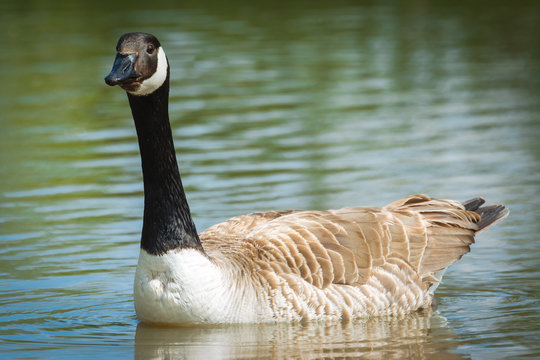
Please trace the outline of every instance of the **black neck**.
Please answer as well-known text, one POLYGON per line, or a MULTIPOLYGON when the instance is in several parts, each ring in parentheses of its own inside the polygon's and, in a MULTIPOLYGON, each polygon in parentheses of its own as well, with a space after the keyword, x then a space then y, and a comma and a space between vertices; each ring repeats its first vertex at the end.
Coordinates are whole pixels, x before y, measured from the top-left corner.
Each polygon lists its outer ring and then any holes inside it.
POLYGON ((165 83, 153 93, 145 96, 137 96, 127 93, 138 136, 142 166, 145 197, 143 227, 140 247, 150 254, 161 255, 172 249, 183 248, 193 248, 203 250, 193 222, 180 177, 168 115, 169 77, 167 76, 165 83))

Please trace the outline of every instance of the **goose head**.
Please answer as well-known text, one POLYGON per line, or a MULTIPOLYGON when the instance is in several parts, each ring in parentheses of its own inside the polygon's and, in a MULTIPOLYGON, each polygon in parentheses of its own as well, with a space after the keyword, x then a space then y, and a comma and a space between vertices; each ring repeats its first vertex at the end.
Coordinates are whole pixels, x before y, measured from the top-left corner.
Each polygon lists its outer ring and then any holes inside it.
POLYGON ((117 54, 111 71, 105 78, 105 83, 111 86, 118 85, 132 95, 141 96, 149 95, 154 92, 164 84, 169 74, 169 67, 167 58, 157 38, 150 34, 137 32, 124 34, 119 40, 116 48, 117 54))

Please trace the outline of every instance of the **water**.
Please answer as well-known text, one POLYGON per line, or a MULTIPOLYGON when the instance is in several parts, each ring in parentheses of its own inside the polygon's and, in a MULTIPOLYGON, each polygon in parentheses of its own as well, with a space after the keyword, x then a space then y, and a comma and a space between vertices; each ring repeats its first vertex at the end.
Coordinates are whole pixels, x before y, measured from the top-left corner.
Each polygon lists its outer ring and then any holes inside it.
POLYGON ((0 349, 3 358, 317 358, 324 357, 407 358, 532 358, 540 356, 540 206, 540 7, 536 2, 463 4, 419 2, 358 5, 353 2, 271 2, 261 6, 247 1, 163 3, 57 1, 53 3, 11 1, 0 4, 0 29, 2 33, 0 105, 0 349), (172 67, 171 120, 183 178, 198 230, 235 215, 267 209, 322 209, 353 205, 383 205, 414 192, 463 200, 480 195, 508 205, 512 214, 503 223, 481 235, 470 253, 448 271, 438 291, 439 309, 397 318, 372 319, 353 324, 254 325, 165 329, 139 325, 134 314, 131 288, 137 257, 143 203, 141 176, 136 136, 124 92, 102 83, 114 60, 114 46, 120 34, 129 31, 155 32, 165 47, 172 67))

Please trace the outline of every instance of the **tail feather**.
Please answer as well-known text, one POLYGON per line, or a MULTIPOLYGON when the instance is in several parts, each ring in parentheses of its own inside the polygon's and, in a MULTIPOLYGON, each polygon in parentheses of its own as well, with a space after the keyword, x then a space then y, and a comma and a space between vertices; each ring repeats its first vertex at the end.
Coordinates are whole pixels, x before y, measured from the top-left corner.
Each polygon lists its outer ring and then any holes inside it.
POLYGON ((479 207, 485 203, 485 201, 483 198, 479 197, 477 197, 464 202, 462 204, 465 208, 466 210, 471 211, 476 211, 479 207))
POLYGON ((478 228, 474 233, 478 233, 486 229, 502 220, 508 216, 509 210, 503 205, 498 204, 496 205, 481 206, 486 202, 483 198, 476 198, 463 202, 463 206, 464 206, 466 210, 475 212, 480 215, 481 219, 477 224, 478 228))
POLYGON ((482 207, 475 211, 481 216, 481 221, 477 224, 479 228, 476 232, 477 233, 482 231, 497 223, 507 217, 510 211, 503 205, 491 205, 489 206, 482 207))

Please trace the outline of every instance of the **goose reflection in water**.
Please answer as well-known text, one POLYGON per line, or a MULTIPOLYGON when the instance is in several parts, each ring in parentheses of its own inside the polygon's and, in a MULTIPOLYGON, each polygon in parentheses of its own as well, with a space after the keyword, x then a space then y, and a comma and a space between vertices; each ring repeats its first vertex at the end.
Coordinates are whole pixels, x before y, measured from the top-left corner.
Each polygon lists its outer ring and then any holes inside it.
POLYGON ((135 359, 225 359, 246 358, 269 359, 298 358, 304 359, 319 358, 342 358, 391 359, 459 359, 470 358, 467 354, 454 353, 458 345, 454 332, 446 323, 446 319, 433 310, 423 310, 400 317, 385 316, 345 323, 338 322, 334 323, 314 322, 291 324, 284 323, 278 324, 180 327, 161 327, 140 323, 137 327, 135 339, 135 359))

